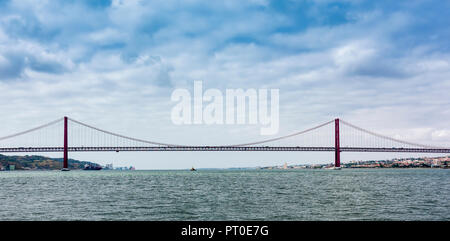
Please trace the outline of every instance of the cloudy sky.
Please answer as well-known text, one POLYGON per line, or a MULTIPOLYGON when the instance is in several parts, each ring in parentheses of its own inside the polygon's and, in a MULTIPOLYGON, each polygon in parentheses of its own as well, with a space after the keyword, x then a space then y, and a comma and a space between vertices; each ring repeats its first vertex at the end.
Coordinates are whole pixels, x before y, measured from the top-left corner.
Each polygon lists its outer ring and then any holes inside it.
MULTIPOLYGON (((327 0, 307 1, 232 0, 222 1, 171 0, 157 1, 54 1, 0 0, 0 137, 66 116, 109 130, 140 138, 163 142, 185 144, 232 144, 261 139, 260 126, 250 125, 174 125, 170 118, 171 108, 176 104, 169 99, 175 88, 192 89, 194 80, 203 80, 205 88, 216 88, 223 91, 227 88, 275 88, 280 90, 280 125, 279 136, 311 127, 337 117, 362 127, 392 136, 402 136, 413 142, 450 146, 450 7, 449 1, 371 1, 357 0, 337 1, 327 0)), ((119 165, 134 165, 138 168, 158 169, 168 168, 250 166, 311 162, 329 162, 334 158, 331 153, 89 153, 70 153, 71 157, 119 165)), ((371 158, 376 155, 343 154, 344 161, 371 158)))

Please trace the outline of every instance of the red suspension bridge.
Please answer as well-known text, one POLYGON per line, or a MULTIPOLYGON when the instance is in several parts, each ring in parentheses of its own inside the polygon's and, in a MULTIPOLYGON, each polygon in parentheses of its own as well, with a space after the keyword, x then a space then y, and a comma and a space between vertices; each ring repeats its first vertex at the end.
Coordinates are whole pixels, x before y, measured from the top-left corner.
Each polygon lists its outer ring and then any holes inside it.
POLYGON ((0 137, 0 153, 21 152, 63 152, 64 159, 63 168, 68 169, 68 152, 118 151, 329 151, 335 153, 335 167, 340 167, 340 152, 399 152, 422 153, 450 153, 450 148, 425 145, 411 142, 378 134, 356 126, 340 119, 336 119, 308 129, 285 136, 253 142, 230 145, 203 146, 171 144, 139 139, 107 131, 67 117, 64 117, 51 122, 16 134, 0 137))

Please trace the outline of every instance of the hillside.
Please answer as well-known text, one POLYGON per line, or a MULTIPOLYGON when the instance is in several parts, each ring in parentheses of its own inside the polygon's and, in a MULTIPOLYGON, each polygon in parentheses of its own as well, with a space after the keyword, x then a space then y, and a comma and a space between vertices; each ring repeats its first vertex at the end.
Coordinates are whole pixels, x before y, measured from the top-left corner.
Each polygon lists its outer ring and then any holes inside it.
MULTIPOLYGON (((58 170, 62 168, 63 158, 53 158, 42 156, 36 155, 14 156, 0 155, 0 170, 7 170, 9 165, 15 165, 15 170, 58 170)), ((87 164, 95 164, 95 163, 83 161, 73 160, 75 159, 69 159, 68 163, 69 169, 81 169, 87 164)))

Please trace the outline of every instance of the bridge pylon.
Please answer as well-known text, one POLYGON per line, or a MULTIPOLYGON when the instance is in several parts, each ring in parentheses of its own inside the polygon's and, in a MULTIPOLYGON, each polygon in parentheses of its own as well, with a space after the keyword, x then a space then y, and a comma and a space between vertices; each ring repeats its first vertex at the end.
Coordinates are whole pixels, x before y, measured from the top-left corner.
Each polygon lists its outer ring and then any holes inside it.
POLYGON ((68 166, 68 117, 65 116, 64 119, 64 141, 63 158, 63 166, 62 171, 69 171, 68 166))
POLYGON ((340 167, 340 148, 339 131, 339 118, 336 118, 335 121, 335 166, 336 168, 340 167))

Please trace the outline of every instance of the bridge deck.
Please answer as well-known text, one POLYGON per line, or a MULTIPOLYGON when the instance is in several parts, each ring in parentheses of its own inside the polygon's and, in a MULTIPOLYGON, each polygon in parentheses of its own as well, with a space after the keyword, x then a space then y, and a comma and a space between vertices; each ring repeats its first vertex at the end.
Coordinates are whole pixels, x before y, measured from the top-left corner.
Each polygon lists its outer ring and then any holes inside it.
MULTIPOLYGON (((274 147, 244 147, 222 146, 176 146, 170 147, 164 146, 160 147, 156 146, 150 147, 68 147, 68 151, 73 152, 114 151, 189 151, 319 151, 317 152, 326 151, 334 152, 336 148, 332 147, 274 147)), ((376 148, 354 147, 340 147, 340 152, 398 152, 421 153, 450 153, 450 148, 376 148)), ((16 148, 0 148, 0 153, 23 152, 63 152, 65 147, 18 147, 16 148)))

